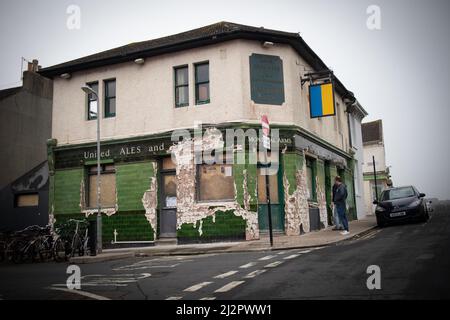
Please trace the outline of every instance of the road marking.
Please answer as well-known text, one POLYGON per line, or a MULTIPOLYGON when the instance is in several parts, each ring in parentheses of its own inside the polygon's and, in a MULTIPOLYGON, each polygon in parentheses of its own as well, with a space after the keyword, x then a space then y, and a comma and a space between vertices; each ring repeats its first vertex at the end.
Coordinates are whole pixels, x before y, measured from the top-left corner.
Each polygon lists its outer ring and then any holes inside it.
POLYGON ((286 260, 293 259, 301 255, 299 254, 295 254, 291 255, 283 258, 286 260))
POLYGON ((246 281, 232 281, 226 285, 214 291, 215 292, 227 292, 240 285, 246 281))
POLYGON ((164 300, 180 300, 184 297, 178 296, 172 296, 174 297, 169 297, 164 300))
MULTIPOLYGON (((135 283, 143 279, 150 277, 152 275, 149 273, 142 273, 140 274, 128 274, 106 275, 102 275, 96 274, 83 276, 81 279, 82 287, 98 287, 105 286, 124 287, 131 283, 135 283)), ((63 288, 68 286, 65 284, 53 284, 52 287, 61 287, 63 288)))
POLYGON ((249 279, 253 278, 267 271, 268 270, 262 269, 260 270, 256 270, 252 272, 251 272, 244 277, 244 278, 249 279))
POLYGON ((286 253, 286 251, 282 251, 276 254, 281 255, 282 255, 286 253))
POLYGON ((254 262, 249 262, 251 263, 248 263, 239 267, 240 268, 244 269, 252 267, 256 265, 258 263, 254 262))
POLYGON ((216 300, 216 297, 206 297, 199 299, 202 300, 211 300, 209 301, 213 300, 216 300))
POLYGON ((297 253, 301 254, 305 254, 311 252, 311 250, 304 250, 297 253))
POLYGON ((204 282, 197 284, 185 289, 184 291, 190 292, 194 292, 212 283, 213 282, 204 282))
POLYGON ((237 271, 233 271, 235 270, 231 271, 215 276, 214 278, 219 279, 223 279, 227 277, 231 276, 239 272, 237 271))
POLYGON ((181 264, 179 263, 175 263, 177 264, 167 265, 141 265, 135 264, 137 265, 124 266, 112 269, 114 270, 112 271, 130 271, 146 269, 151 268, 174 268, 181 264))
POLYGON ((416 260, 425 260, 432 259, 434 258, 434 254, 423 254, 421 255, 417 257, 416 256, 416 260))
POLYGON ((263 267, 268 268, 273 268, 278 266, 282 264, 284 262, 282 261, 277 261, 273 262, 263 267))
POLYGON ((76 294, 87 297, 92 299, 99 300, 111 300, 109 298, 95 294, 89 292, 78 290, 72 290, 65 288, 53 287, 49 287, 48 289, 66 292, 69 293, 76 294))
POLYGON ((277 256, 273 255, 268 255, 270 256, 266 256, 259 259, 257 260, 262 261, 269 260, 277 256))

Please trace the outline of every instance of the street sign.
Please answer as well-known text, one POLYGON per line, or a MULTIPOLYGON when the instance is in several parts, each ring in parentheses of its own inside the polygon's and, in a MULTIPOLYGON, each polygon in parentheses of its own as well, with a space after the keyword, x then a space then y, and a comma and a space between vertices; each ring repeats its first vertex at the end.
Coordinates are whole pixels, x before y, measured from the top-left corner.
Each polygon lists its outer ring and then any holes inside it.
POLYGON ((310 114, 311 118, 317 118, 329 116, 333 116, 336 114, 334 96, 334 89, 332 83, 324 83, 320 84, 310 85, 309 89, 310 97, 310 114))
POLYGON ((270 127, 268 117, 265 115, 263 115, 261 119, 261 122, 263 134, 265 136, 269 136, 270 132, 270 127))
MULTIPOLYGON (((261 118, 261 122, 263 135, 262 138, 263 146, 266 150, 264 152, 264 163, 268 168, 267 159, 267 150, 271 150, 270 149, 271 140, 269 136, 270 132, 270 126, 268 118, 265 114, 261 118)), ((269 176, 267 170, 263 172, 265 172, 266 195, 267 207, 268 218, 269 226, 269 230, 270 244, 273 248, 273 234, 272 225, 271 208, 270 193, 270 189, 269 176)))
POLYGON ((262 138, 263 147, 268 150, 272 149, 271 148, 271 141, 269 136, 263 135, 262 138))

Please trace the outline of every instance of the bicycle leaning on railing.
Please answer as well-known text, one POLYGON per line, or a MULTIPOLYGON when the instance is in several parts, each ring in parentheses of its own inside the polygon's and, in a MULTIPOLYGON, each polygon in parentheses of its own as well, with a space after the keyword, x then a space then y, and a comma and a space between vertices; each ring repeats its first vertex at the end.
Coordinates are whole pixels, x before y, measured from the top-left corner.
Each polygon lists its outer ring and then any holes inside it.
POLYGON ((44 227, 34 226, 30 226, 22 230, 14 232, 4 232, 0 233, 0 262, 4 260, 11 261, 15 263, 26 262, 48 261, 53 258, 56 262, 67 261, 70 257, 88 255, 90 254, 88 231, 88 222, 86 219, 82 220, 70 219, 56 226, 54 230, 49 226, 44 227))

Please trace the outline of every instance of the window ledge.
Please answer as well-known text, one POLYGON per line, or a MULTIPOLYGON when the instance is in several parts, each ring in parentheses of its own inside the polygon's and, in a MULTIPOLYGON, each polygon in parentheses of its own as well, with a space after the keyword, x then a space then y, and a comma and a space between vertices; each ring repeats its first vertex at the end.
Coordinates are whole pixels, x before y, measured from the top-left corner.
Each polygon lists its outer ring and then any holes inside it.
POLYGON ((208 101, 200 102, 196 102, 195 106, 196 105, 197 106, 206 105, 211 103, 209 99, 208 101))
POLYGON ((197 201, 196 204, 204 206, 214 206, 216 207, 229 205, 234 203, 235 202, 234 198, 232 201, 231 199, 229 200, 211 201, 197 201))

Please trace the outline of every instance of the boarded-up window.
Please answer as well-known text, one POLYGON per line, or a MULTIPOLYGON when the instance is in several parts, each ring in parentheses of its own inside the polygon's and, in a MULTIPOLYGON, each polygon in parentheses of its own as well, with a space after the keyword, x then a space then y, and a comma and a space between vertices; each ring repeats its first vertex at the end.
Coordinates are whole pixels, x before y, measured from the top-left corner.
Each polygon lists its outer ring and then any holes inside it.
POLYGON ((176 165, 172 159, 172 157, 164 157, 162 161, 162 169, 165 170, 174 170, 176 169, 176 165))
MULTIPOLYGON (((116 203, 116 181, 115 170, 113 165, 101 165, 100 196, 100 201, 101 207, 106 208, 111 207, 115 207, 116 203)), ((88 185, 89 189, 88 200, 88 206, 92 208, 97 207, 97 167, 95 166, 90 168, 89 173, 89 178, 88 185)))
POLYGON ((233 173, 233 169, 232 165, 224 164, 215 164, 211 165, 202 165, 198 166, 198 199, 201 201, 214 201, 233 200, 235 196, 233 173))
MULTIPOLYGON (((258 203, 265 204, 267 203, 266 192, 266 175, 261 174, 261 173, 267 171, 265 170, 258 169, 258 203)), ((271 204, 278 204, 279 202, 278 187, 278 177, 275 173, 274 175, 269 175, 270 199, 271 204)))
POLYGON ((24 194, 16 195, 16 207, 31 207, 38 206, 39 204, 39 197, 37 193, 33 194, 24 194))

